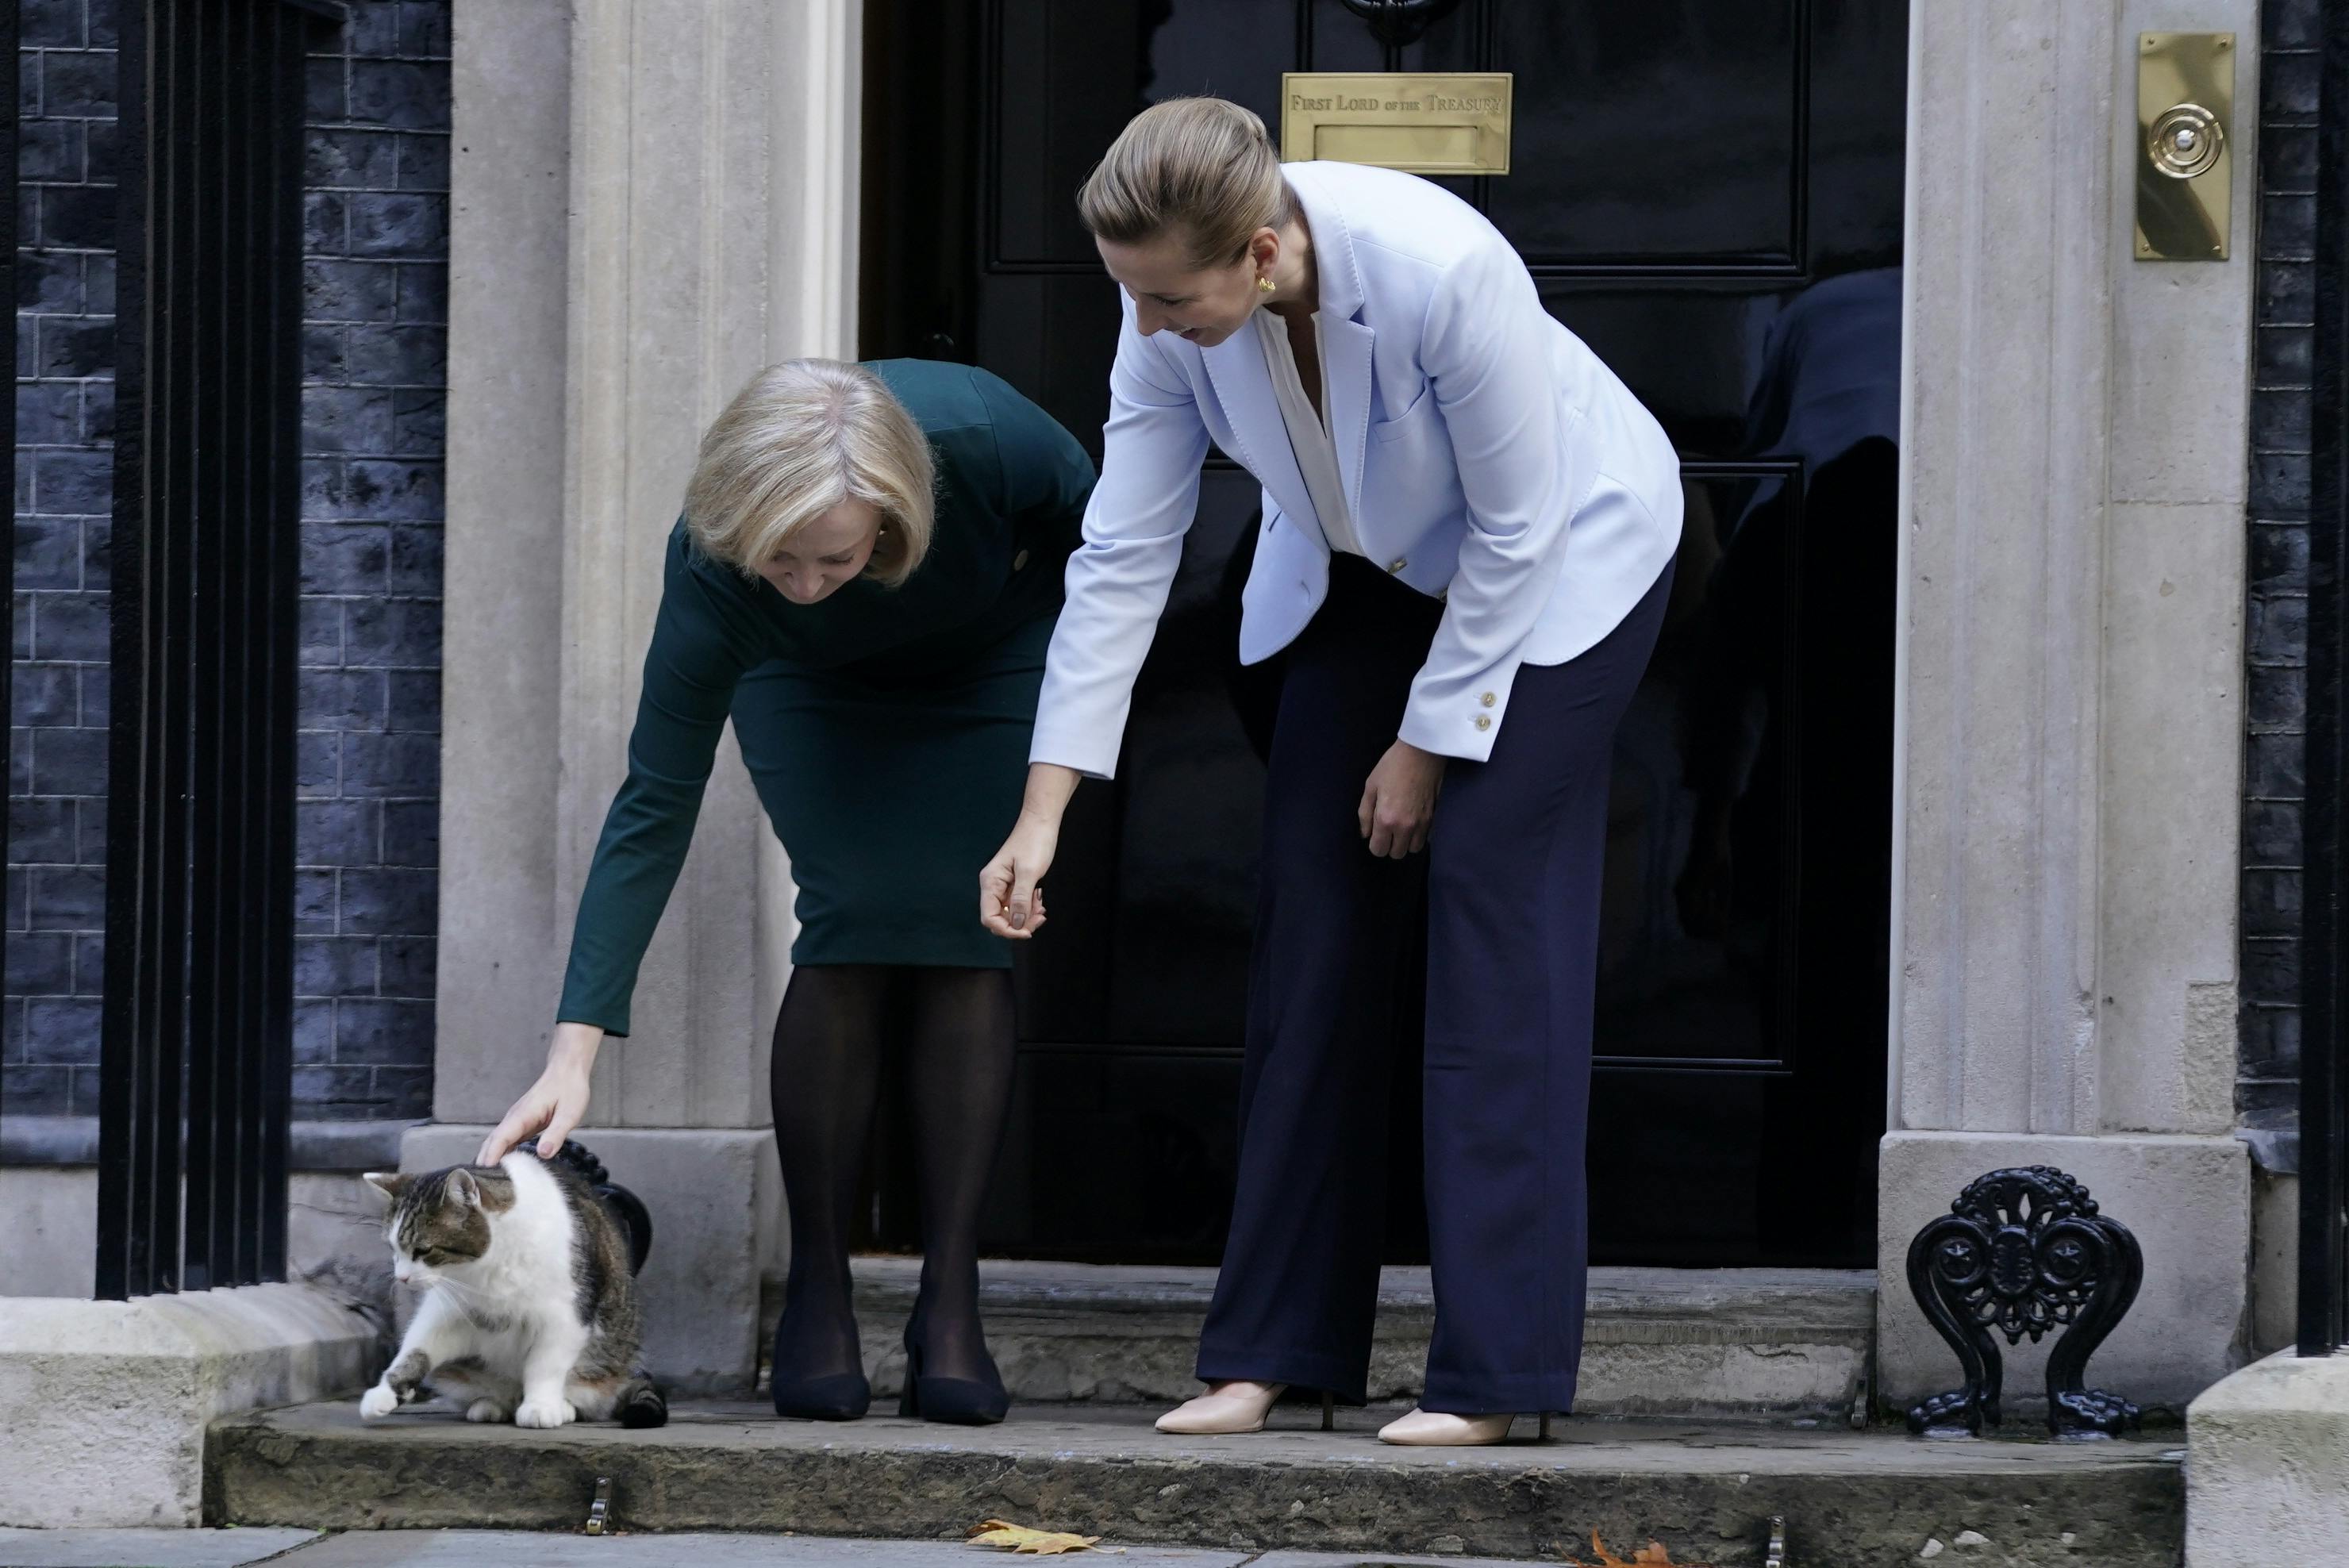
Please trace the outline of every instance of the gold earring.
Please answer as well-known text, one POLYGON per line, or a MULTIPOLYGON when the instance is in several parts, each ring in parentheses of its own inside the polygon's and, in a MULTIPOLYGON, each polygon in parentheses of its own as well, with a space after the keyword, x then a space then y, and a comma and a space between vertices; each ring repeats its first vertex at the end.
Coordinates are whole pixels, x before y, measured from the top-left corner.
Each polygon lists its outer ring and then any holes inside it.
POLYGON ((1274 293, 1275 285, 1268 276, 1259 275, 1256 281, 1260 293, 1274 293))

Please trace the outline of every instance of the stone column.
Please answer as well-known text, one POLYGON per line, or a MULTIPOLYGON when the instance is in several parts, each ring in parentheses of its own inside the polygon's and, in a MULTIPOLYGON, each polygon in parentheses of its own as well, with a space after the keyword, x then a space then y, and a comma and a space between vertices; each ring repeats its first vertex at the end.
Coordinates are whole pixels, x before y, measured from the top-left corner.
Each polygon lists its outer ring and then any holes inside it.
MULTIPOLYGON (((619 780, 661 582, 661 558, 703 427, 760 366, 799 354, 853 355, 859 8, 848 0, 523 0, 469 10, 458 20, 450 338, 450 448, 441 958, 434 1124, 410 1134, 403 1161, 420 1169, 463 1160, 542 1062, 574 913, 605 809, 619 780)), ((586 1140, 651 1207, 657 1234, 645 1287, 653 1367, 680 1387, 741 1386, 756 1368, 760 1275, 780 1257, 780 1188, 768 1128, 767 1034, 788 966, 790 877, 729 737, 708 791, 690 856, 642 972, 629 1039, 610 1043, 598 1064, 586 1140)))
MULTIPOLYGON (((1956 1382, 1955 1363, 1916 1310, 1903 1278, 1908 1240, 1974 1176, 2006 1164, 2054 1163, 2077 1176, 2145 1244, 2147 1277, 2137 1307, 2091 1367, 2099 1383, 2176 1408, 2242 1359, 2250 1225, 2248 1159, 2232 1136, 2246 468, 2259 28, 2252 0, 2207 0, 2189 21, 2148 0, 1916 0, 1911 14, 1901 695, 1891 1126, 1880 1162, 1881 1382, 1898 1403, 1956 1382), (2137 32, 2181 26, 2238 35, 2231 261, 2194 263, 2137 262, 2132 242, 2137 32)), ((2008 1390, 2028 1398, 2042 1364, 2027 1348, 2009 1365, 2008 1390)))

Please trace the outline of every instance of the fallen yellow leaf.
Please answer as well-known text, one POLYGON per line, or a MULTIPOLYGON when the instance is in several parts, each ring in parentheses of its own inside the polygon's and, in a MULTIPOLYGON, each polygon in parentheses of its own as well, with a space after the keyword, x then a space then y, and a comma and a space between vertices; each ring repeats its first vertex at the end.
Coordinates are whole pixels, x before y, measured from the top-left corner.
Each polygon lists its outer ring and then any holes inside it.
POLYGON ((1591 1538, 1592 1547, 1598 1555, 1597 1563, 1587 1564, 1569 1557, 1567 1561, 1570 1568, 1711 1568, 1705 1563, 1673 1564, 1666 1546, 1652 1539, 1629 1561, 1614 1555, 1594 1532, 1591 1538))
POLYGON ((1116 1553, 1123 1549, 1100 1549, 1100 1537, 1090 1537, 1064 1532, 1048 1532, 991 1518, 972 1528, 968 1534, 968 1544, 999 1549, 1021 1554, 1051 1555, 1072 1552, 1103 1550, 1116 1553))

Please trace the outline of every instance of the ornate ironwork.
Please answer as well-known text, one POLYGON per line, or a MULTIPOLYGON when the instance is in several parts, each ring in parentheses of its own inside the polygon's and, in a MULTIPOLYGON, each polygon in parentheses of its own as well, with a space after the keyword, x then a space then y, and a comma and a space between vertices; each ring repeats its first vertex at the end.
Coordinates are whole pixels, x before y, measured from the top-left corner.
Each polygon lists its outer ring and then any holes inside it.
POLYGON ((1962 1429, 1974 1435, 1999 1423, 2003 1367, 1993 1329, 2013 1346, 2058 1332, 2046 1368, 2050 1432, 2061 1436, 2115 1436, 2138 1424, 2139 1408, 2117 1395, 2085 1387, 2085 1364, 2132 1305, 2143 1278, 2142 1249, 2124 1224, 2102 1214, 2085 1185, 2051 1166, 1993 1171, 1969 1184, 1947 1213, 1923 1227, 1912 1242, 1906 1263, 1909 1286, 1926 1317, 1959 1357, 1964 1386, 1924 1400, 1907 1413, 1911 1432, 1962 1429))
POLYGON ((629 1239, 631 1274, 640 1273, 650 1249, 654 1231, 647 1208, 633 1191, 611 1181, 603 1161, 575 1140, 567 1140, 554 1158, 571 1167, 587 1184, 592 1191, 614 1210, 629 1239))
POLYGON ((1419 41, 1433 25, 1456 9, 1460 0, 1340 0, 1347 10, 1363 21, 1375 36, 1389 48, 1401 48, 1419 41))

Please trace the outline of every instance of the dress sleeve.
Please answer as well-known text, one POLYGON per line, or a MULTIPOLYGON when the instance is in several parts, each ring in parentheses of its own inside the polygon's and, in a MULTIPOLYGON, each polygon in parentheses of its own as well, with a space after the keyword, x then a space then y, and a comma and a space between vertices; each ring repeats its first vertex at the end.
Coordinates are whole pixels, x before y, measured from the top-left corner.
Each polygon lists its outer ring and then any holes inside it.
POLYGON ((1084 511, 1096 480, 1092 463, 1077 439, 1053 418, 992 373, 975 369, 973 377, 990 413, 999 471, 999 505, 1023 547, 1050 550, 1062 559, 1080 542, 1084 511))
POLYGON ((670 545, 660 608, 644 668, 641 696, 628 749, 628 772, 607 813, 582 896, 557 1019, 594 1025, 616 1037, 630 1032, 629 1006, 641 963, 683 863, 733 696, 748 660, 728 639, 709 587, 692 572, 682 535, 670 545))

